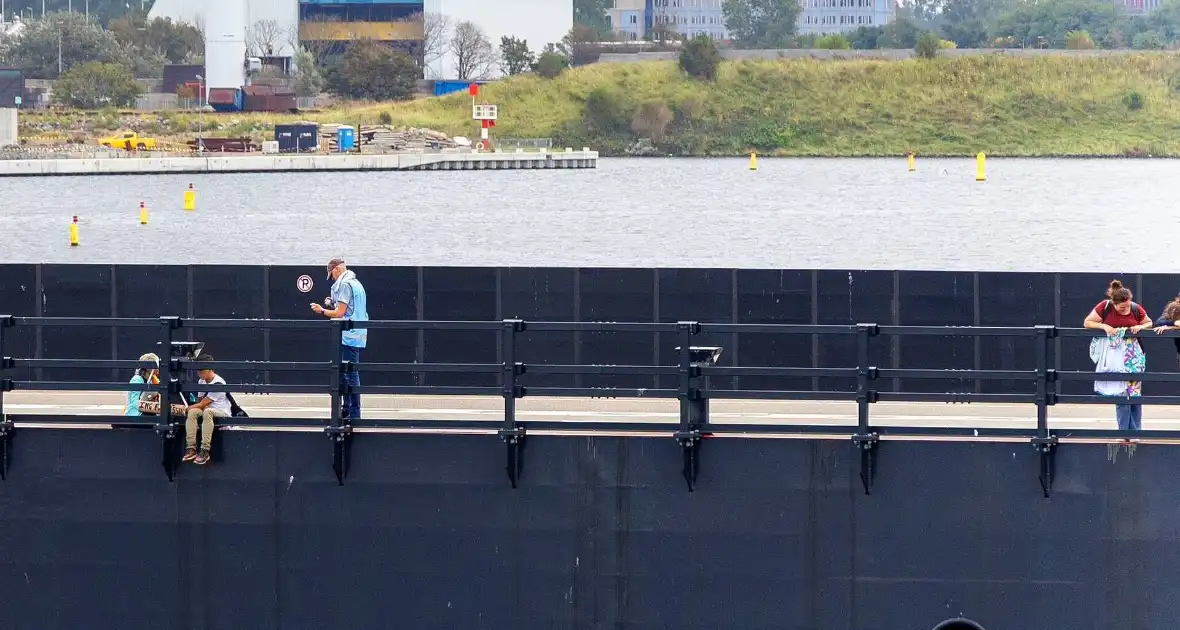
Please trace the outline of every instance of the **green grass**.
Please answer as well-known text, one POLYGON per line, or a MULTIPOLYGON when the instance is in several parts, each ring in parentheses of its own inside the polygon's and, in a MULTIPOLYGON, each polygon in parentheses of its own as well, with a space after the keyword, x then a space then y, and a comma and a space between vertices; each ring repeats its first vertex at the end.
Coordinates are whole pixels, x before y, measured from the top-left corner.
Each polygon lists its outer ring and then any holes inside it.
MULTIPOLYGON (((1103 58, 974 56, 951 59, 892 61, 860 60, 792 60, 725 62, 713 84, 684 76, 675 63, 596 64, 567 72, 553 80, 525 75, 485 86, 480 99, 500 105, 500 119, 492 137, 553 138, 558 146, 590 146, 609 154, 621 154, 639 138, 633 130, 636 112, 653 103, 665 103, 674 114, 658 146, 662 152, 679 155, 739 155, 754 149, 762 154, 809 156, 883 156, 915 151, 920 155, 973 155, 980 150, 996 156, 1133 155, 1180 156, 1180 55, 1158 53, 1103 58)), ((478 128, 470 119, 470 98, 465 93, 404 103, 346 105, 330 111, 284 116, 269 114, 205 115, 207 125, 216 120, 220 136, 235 133, 265 135, 274 123, 305 119, 327 122, 375 124, 386 111, 395 125, 433 128, 455 135, 478 136, 478 128)), ((195 122, 195 113, 160 113, 147 116, 163 130, 182 129, 195 122)))

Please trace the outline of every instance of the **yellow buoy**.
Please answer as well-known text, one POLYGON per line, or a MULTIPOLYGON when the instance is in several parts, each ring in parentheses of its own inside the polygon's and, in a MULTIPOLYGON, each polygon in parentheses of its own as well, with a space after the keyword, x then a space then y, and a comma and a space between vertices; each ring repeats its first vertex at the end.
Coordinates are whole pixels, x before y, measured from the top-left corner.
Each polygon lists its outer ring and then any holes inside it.
POLYGON ((757 166, 757 156, 755 152, 750 152, 750 158, 749 169, 752 171, 756 171, 758 167, 757 166))
POLYGON ((912 151, 907 154, 908 160, 908 171, 912 172, 916 171, 916 164, 915 155, 912 151))
POLYGON ((139 211, 140 225, 148 225, 148 211, 144 202, 141 202, 139 211))
POLYGON ((78 217, 73 215, 72 221, 69 227, 69 236, 70 246, 73 247, 79 246, 79 234, 78 217))
POLYGON ((191 211, 195 210, 195 191, 191 182, 188 189, 184 193, 183 207, 185 211, 191 211))
POLYGON ((975 181, 986 181, 986 158, 985 153, 979 152, 976 157, 977 164, 976 165, 976 174, 975 181))

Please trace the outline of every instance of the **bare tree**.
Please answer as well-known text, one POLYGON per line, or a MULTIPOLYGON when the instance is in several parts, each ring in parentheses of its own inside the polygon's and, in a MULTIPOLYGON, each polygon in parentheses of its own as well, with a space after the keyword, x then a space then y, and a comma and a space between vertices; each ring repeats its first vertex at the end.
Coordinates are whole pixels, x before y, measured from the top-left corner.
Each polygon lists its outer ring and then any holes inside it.
MULTIPOLYGON (((334 51, 338 50, 340 41, 311 39, 304 41, 300 40, 299 32, 296 27, 292 36, 296 43, 292 45, 297 50, 302 48, 310 52, 318 64, 323 65, 334 51)), ((340 22, 339 17, 319 15, 303 20, 303 24, 319 23, 340 22)))
POLYGON ((246 38, 248 49, 257 56, 275 56, 288 37, 288 33, 274 20, 258 20, 247 29, 246 38))
POLYGON ((462 21, 456 25, 448 47, 455 60, 456 79, 465 81, 478 80, 489 78, 498 62, 498 56, 488 37, 480 27, 469 21, 462 21))
POLYGON ((422 62, 425 70, 428 74, 432 65, 440 59, 447 51, 451 29, 451 20, 448 16, 432 12, 422 15, 423 30, 422 45, 422 62))

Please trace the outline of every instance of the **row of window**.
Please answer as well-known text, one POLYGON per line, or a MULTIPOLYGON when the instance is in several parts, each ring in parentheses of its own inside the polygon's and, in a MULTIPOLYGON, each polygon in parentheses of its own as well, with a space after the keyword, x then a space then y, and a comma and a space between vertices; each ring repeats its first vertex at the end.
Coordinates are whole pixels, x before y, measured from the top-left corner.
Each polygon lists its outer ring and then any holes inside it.
POLYGON ((804 8, 872 8, 874 5, 873 0, 805 0, 804 8))
POLYGON ((661 7, 682 8, 708 8, 719 9, 722 5, 722 0, 654 0, 653 6, 661 7))
POLYGON ((873 25, 873 15, 864 16, 862 15, 853 16, 849 15, 831 16, 819 16, 805 15, 803 24, 812 25, 873 25))
MULTIPOLYGON (((660 14, 653 16, 654 23, 659 23, 685 25, 720 25, 724 23, 724 18, 721 16, 716 16, 712 15, 708 16, 691 16, 660 14)), ((633 21, 636 16, 632 16, 633 21)))
POLYGON ((422 13, 422 5, 390 4, 363 4, 329 5, 299 4, 300 20, 309 21, 372 22, 391 22, 403 20, 422 13))

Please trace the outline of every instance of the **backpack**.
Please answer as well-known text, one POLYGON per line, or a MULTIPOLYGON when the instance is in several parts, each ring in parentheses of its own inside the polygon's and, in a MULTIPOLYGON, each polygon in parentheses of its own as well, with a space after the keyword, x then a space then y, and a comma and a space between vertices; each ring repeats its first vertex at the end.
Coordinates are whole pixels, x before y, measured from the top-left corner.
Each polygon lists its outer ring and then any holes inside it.
MULTIPOLYGON (((1142 321, 1146 316, 1146 312, 1143 307, 1132 301, 1131 304, 1132 313, 1137 314, 1137 321, 1142 321)), ((1108 299, 1102 313, 1102 322, 1105 323, 1107 317, 1113 309, 1113 301, 1108 299)))
POLYGON ((242 408, 238 404, 231 393, 227 392, 226 395, 231 407, 231 417, 235 417, 248 418, 249 416, 247 412, 242 408))

